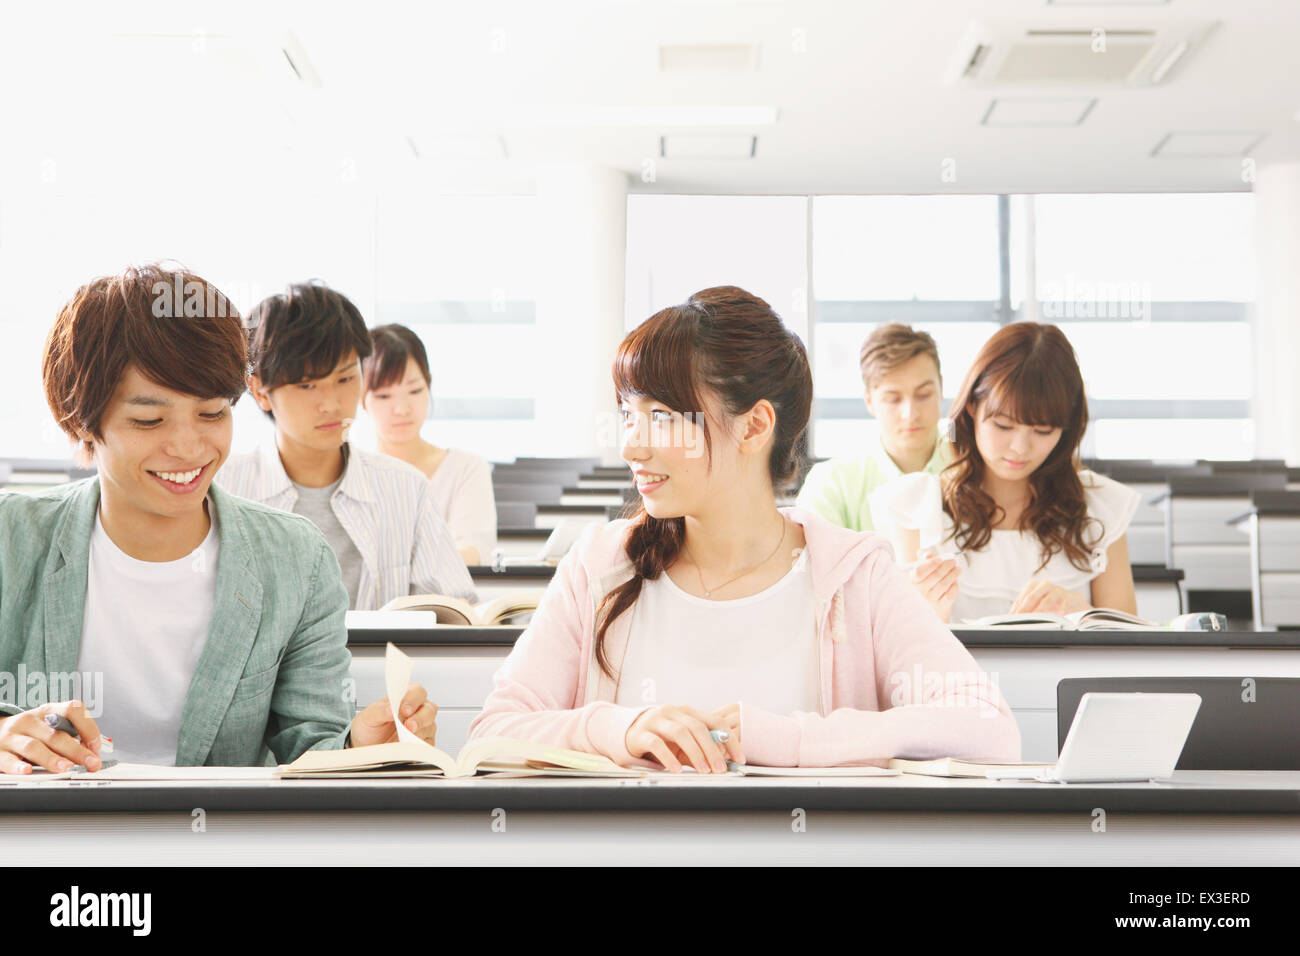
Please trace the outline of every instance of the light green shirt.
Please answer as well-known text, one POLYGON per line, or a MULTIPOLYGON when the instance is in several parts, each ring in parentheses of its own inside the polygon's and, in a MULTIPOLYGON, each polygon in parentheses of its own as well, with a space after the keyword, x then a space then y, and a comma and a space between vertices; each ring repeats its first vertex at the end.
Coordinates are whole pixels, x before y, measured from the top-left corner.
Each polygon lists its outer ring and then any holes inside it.
MULTIPOLYGON (((861 458, 832 459, 816 464, 809 473, 797 497, 797 505, 812 511, 834 524, 856 531, 875 531, 868 497, 873 491, 903 473, 887 453, 878 432, 873 437, 867 455, 861 458)), ((952 460, 951 444, 941 436, 937 441, 934 452, 922 470, 937 476, 952 460)))

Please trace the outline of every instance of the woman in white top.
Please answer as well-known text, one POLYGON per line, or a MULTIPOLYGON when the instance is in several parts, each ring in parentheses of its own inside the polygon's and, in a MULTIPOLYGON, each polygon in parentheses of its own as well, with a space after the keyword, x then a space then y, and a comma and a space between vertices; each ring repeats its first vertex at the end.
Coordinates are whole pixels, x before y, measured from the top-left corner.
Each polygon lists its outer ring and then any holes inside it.
POLYGON ((635 517, 590 527, 562 561, 535 615, 494 678, 494 689, 471 728, 470 739, 501 736, 600 754, 620 764, 725 773, 728 760, 772 766, 820 767, 885 761, 896 756, 1019 760, 1019 734, 1006 703, 967 652, 896 568, 881 538, 840 528, 805 510, 778 508, 774 493, 794 472, 796 446, 809 421, 813 384, 805 347, 766 302, 736 287, 714 287, 653 315, 625 337, 614 359, 613 378, 622 421, 621 454, 636 480, 641 505, 635 517), (937 685, 926 674, 945 675, 937 685))
POLYGON ((922 558, 911 570, 911 578, 944 620, 965 621, 997 614, 1043 612, 1066 614, 1096 606, 1136 613, 1136 599, 1125 533, 1140 500, 1136 491, 1079 467, 1078 449, 1088 421, 1083 382, 1072 347, 1058 327, 1019 321, 1000 330, 982 348, 955 397, 951 412, 954 461, 938 478, 924 473, 901 476, 872 495, 872 511, 877 527, 890 534, 900 563, 922 558))
POLYGON ((465 564, 477 565, 488 559, 496 542, 496 515, 489 463, 484 458, 462 449, 437 447, 421 438, 420 427, 428 416, 430 376, 425 348, 417 335, 404 325, 390 324, 371 329, 372 354, 363 361, 365 393, 361 404, 375 421, 379 451, 415 465, 430 479, 439 512, 450 529, 465 564))

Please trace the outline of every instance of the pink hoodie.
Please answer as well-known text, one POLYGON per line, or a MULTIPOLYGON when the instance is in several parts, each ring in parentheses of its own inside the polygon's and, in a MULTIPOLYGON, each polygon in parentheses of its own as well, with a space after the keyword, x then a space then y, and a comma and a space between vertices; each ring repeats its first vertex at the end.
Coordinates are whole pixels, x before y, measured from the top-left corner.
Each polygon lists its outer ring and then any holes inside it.
MULTIPOLYGON (((997 689, 894 563, 890 544, 882 535, 845 530, 802 508, 780 509, 805 530, 805 559, 817 602, 820 673, 820 712, 772 713, 741 702, 741 743, 748 763, 771 766, 825 766, 882 762, 894 756, 924 758, 947 756, 1002 763, 1020 760, 1020 736, 1015 720, 997 689)), ((596 612, 604 595, 633 574, 623 545, 630 522, 623 520, 588 529, 561 563, 530 624, 494 677, 494 689, 470 729, 470 738, 496 736, 532 740, 560 747, 603 754, 625 766, 659 766, 633 757, 624 745, 628 727, 645 708, 615 705, 615 682, 601 671, 594 654, 596 612)), ((620 661, 636 605, 614 620, 606 635, 608 658, 620 661)))

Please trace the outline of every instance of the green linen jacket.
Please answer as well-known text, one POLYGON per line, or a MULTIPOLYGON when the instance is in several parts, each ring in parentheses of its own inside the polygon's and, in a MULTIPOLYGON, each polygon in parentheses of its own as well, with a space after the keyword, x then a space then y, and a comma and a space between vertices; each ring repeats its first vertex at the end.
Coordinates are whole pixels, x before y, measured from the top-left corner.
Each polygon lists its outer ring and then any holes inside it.
MULTIPOLYGON (((213 612, 209 633, 186 696, 178 738, 176 766, 251 766, 291 761, 307 750, 344 748, 353 711, 345 619, 348 599, 336 558, 321 532, 307 519, 230 495, 213 483, 208 494, 216 509, 220 537, 213 612)), ((21 706, 32 707, 58 683, 54 675, 75 673, 82 634, 91 535, 100 498, 97 476, 29 494, 0 492, 0 699, 8 703, 20 672, 25 677, 21 706)))

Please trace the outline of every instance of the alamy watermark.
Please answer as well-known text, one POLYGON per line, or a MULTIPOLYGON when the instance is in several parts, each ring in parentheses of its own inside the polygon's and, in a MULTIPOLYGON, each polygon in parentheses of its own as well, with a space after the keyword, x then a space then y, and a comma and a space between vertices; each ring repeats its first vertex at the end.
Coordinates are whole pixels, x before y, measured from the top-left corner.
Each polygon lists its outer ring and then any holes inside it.
POLYGON ((75 700, 82 701, 89 716, 94 720, 102 716, 103 698, 103 672, 59 672, 29 671, 24 662, 19 664, 16 672, 0 671, 0 699, 24 710, 30 710, 48 703, 75 700))
POLYGON ((654 448, 682 448, 689 460, 703 457, 706 451, 705 428, 705 414, 701 412, 672 413, 669 417, 651 421, 654 414, 632 414, 625 420, 622 411, 600 413, 596 420, 597 441, 600 448, 619 448, 626 444, 654 448))
POLYGON ((221 284, 190 280, 185 281, 180 273, 174 273, 170 282, 161 280, 155 282, 151 287, 153 298, 151 309, 153 316, 160 318, 223 318, 240 315, 233 303, 236 299, 251 302, 259 301, 263 298, 260 287, 255 284, 221 284))
POLYGON ((890 707, 912 705, 961 708, 966 707, 978 708, 982 717, 996 717, 1001 714, 994 703, 1002 698, 997 688, 999 674, 980 670, 959 672, 927 670, 918 663, 909 671, 895 671, 890 676, 890 707))
POLYGON ((1152 304, 1151 284, 1147 282, 1116 282, 1079 280, 1072 274, 1067 274, 1064 282, 1046 282, 1038 290, 1041 318, 1052 320, 1082 318, 1150 320, 1152 304))

